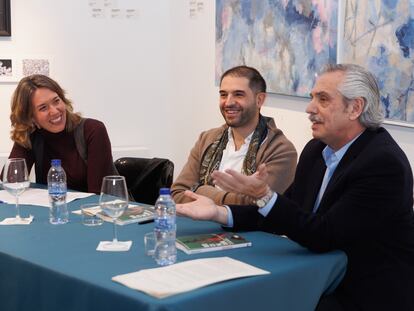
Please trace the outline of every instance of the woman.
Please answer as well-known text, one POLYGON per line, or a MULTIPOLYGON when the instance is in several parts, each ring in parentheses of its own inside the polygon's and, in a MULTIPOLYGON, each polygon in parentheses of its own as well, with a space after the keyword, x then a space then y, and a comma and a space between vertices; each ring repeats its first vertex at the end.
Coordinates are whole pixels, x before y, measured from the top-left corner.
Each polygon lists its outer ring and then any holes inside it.
POLYGON ((114 169, 111 151, 111 144, 104 124, 98 120, 81 118, 78 113, 74 113, 71 101, 65 97, 65 92, 55 80, 43 75, 32 75, 21 79, 13 95, 10 120, 12 125, 11 138, 14 142, 9 158, 25 158, 29 171, 35 163, 36 182, 46 184, 48 171, 50 167, 51 159, 57 158, 62 160, 62 165, 66 173, 68 188, 80 191, 99 193, 103 176, 114 174, 114 169))

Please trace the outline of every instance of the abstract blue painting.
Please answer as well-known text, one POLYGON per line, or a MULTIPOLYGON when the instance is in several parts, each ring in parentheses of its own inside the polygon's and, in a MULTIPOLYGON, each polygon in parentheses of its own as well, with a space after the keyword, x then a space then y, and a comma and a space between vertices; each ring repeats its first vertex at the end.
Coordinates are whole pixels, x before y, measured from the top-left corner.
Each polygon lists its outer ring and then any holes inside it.
POLYGON ((336 63, 338 0, 216 0, 216 81, 224 71, 234 66, 243 64, 254 67, 262 73, 268 85, 269 92, 300 96, 308 96, 315 79, 315 72, 327 63, 336 63))
POLYGON ((344 62, 356 63, 364 66, 376 76, 381 92, 381 101, 386 118, 395 121, 414 122, 414 18, 414 1, 406 0, 369 0, 365 1, 353 0, 346 0, 345 7, 343 58, 344 62))

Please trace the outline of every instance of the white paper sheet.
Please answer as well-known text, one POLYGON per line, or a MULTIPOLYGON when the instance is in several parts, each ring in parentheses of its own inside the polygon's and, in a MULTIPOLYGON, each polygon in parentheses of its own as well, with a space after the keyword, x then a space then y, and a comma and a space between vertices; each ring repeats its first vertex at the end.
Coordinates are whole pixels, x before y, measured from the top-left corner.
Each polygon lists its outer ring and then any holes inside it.
MULTIPOLYGON (((38 205, 42 206, 49 207, 48 189, 28 188, 24 193, 19 196, 19 204, 26 205, 38 205)), ((95 194, 91 193, 77 192, 67 192, 67 202, 70 202, 76 199, 84 198, 95 194)), ((11 195, 5 190, 0 190, 0 201, 11 204, 15 204, 15 197, 11 195)))
POLYGON ((135 272, 116 276, 111 279, 133 289, 139 290, 158 298, 162 298, 196 289, 211 284, 232 279, 250 276, 269 274, 270 272, 263 270, 237 260, 227 257, 219 257, 215 258, 207 258, 188 261, 164 267, 142 270, 135 272))

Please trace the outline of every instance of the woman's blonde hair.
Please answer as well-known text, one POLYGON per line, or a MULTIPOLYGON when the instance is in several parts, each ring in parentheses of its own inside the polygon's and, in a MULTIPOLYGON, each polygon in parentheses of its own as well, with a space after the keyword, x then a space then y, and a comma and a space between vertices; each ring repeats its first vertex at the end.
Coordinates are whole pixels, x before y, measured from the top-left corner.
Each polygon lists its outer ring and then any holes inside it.
POLYGON ((36 130, 36 126, 33 121, 33 112, 32 99, 36 90, 40 88, 46 88, 56 93, 65 104, 67 115, 65 129, 69 132, 73 130, 79 123, 81 119, 80 115, 78 113, 74 113, 71 101, 65 97, 65 92, 56 81, 44 75, 35 74, 21 79, 13 95, 11 105, 11 113, 10 117, 12 129, 11 132, 11 138, 13 141, 26 148, 31 149, 32 147, 30 139, 30 134, 36 130))

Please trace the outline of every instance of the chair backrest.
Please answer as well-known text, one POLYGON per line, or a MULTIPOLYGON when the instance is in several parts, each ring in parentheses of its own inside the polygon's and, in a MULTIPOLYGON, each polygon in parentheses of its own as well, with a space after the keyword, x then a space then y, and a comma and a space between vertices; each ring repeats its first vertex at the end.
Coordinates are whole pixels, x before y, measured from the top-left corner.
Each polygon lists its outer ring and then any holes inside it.
POLYGON ((174 165, 170 160, 158 158, 142 158, 125 157, 117 159, 114 163, 119 174, 125 177, 127 185, 130 195, 134 201, 153 205, 155 202, 159 194, 159 189, 163 187, 170 187, 173 181, 174 165))

